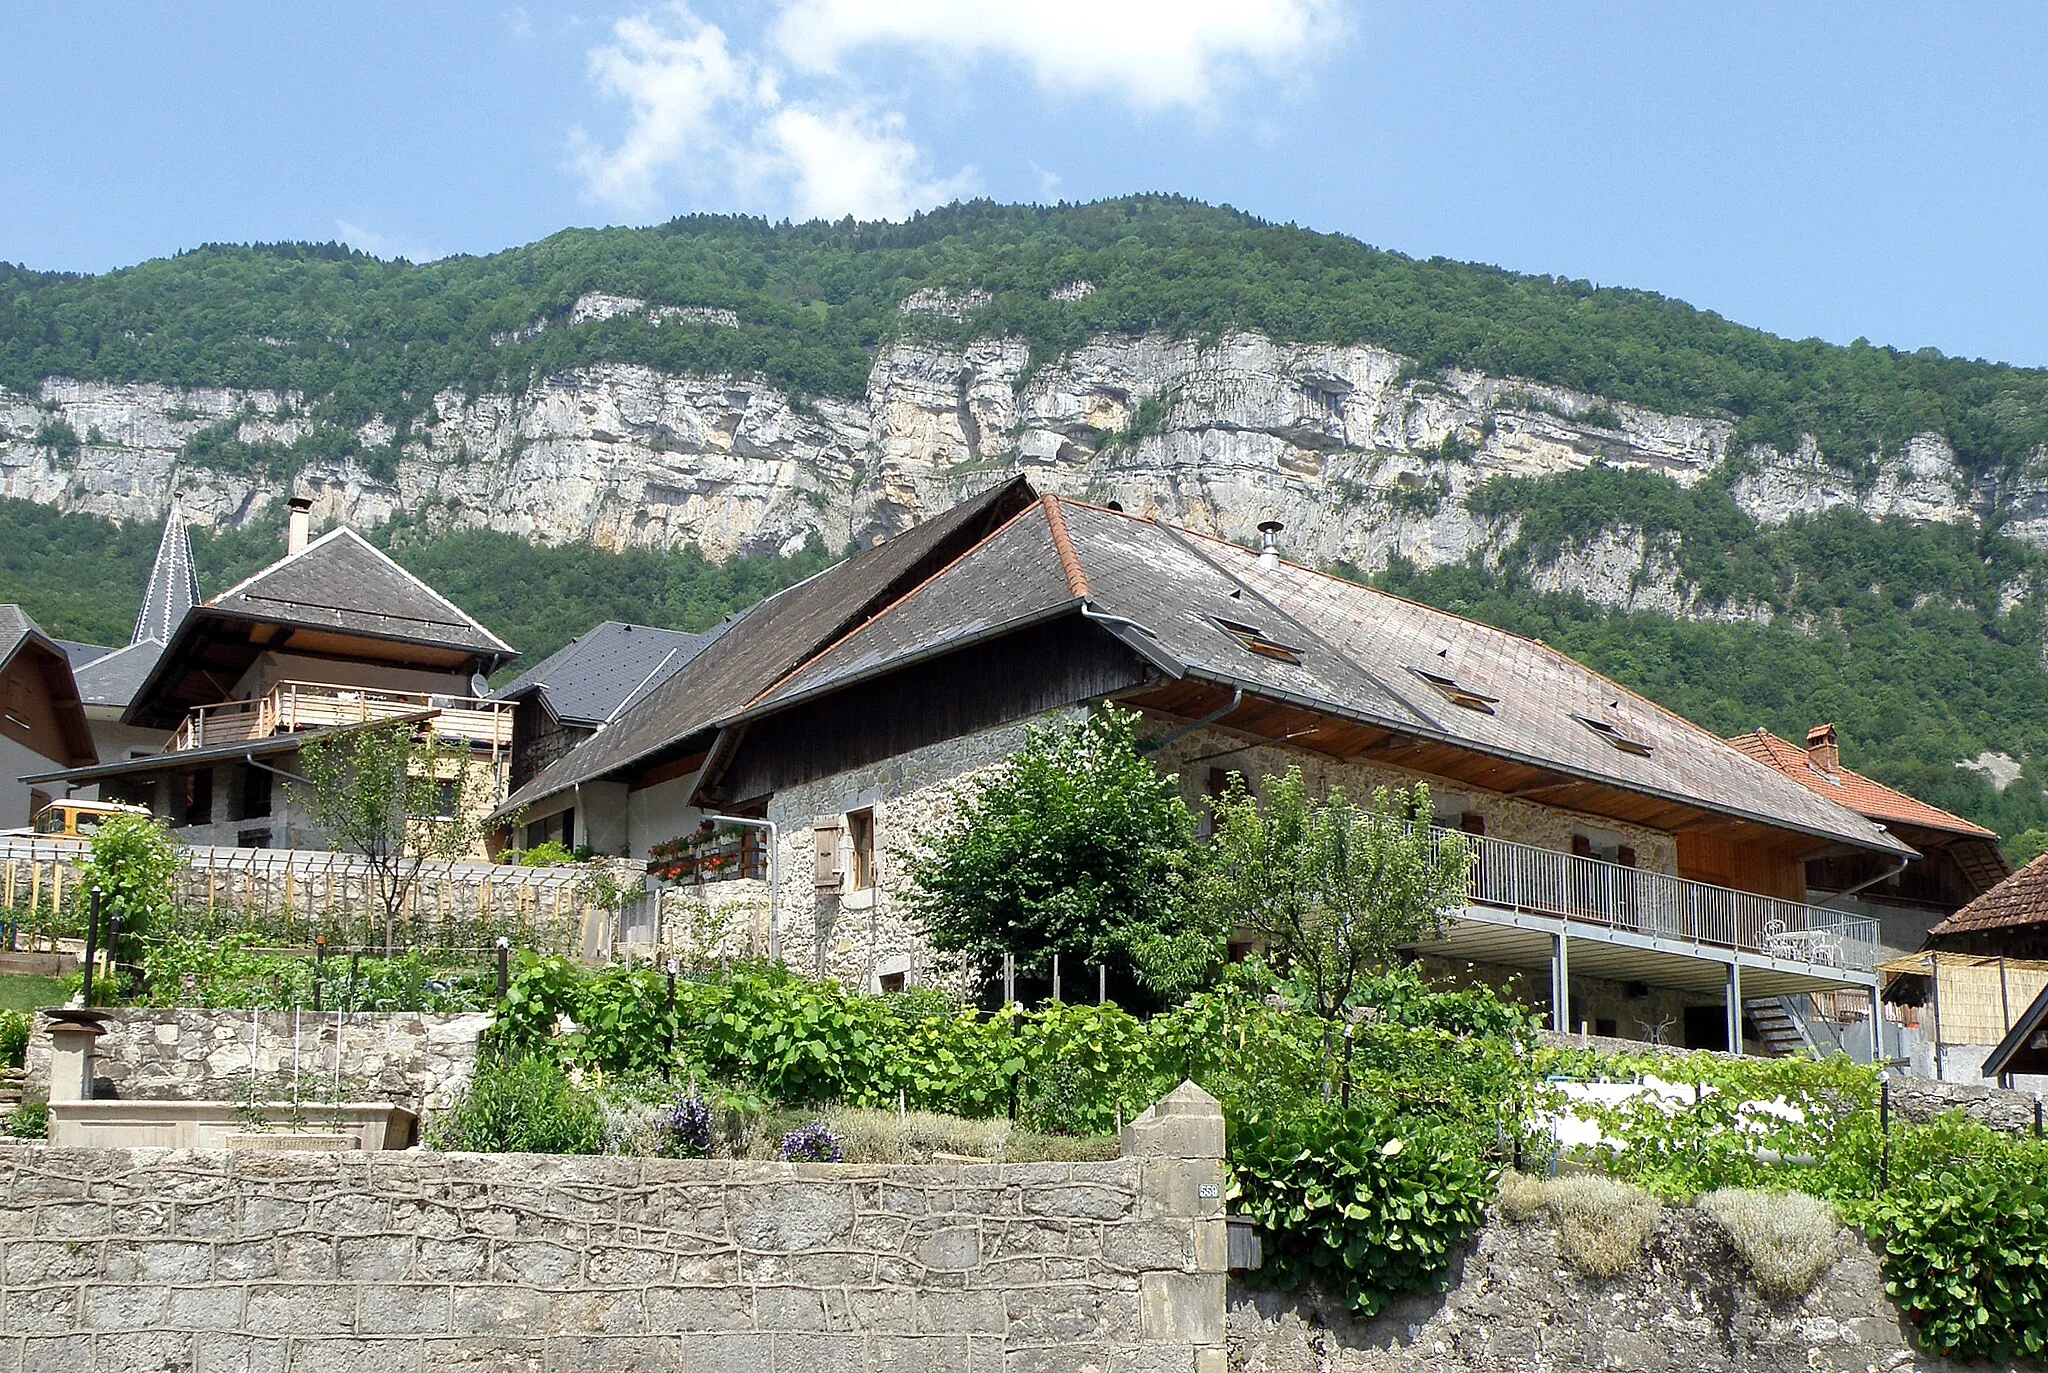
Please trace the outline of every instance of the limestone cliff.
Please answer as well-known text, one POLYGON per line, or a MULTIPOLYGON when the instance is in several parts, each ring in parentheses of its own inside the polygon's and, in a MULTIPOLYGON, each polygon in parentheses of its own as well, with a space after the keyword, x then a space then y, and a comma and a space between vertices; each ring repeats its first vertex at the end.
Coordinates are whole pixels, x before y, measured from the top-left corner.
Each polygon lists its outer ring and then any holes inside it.
MULTIPOLYGON (((589 541, 605 547, 700 545, 709 557, 793 550, 814 534, 833 547, 885 535, 1015 469, 1045 486, 1246 540, 1263 519, 1283 520, 1291 555, 1377 570, 1396 553, 1423 567, 1500 554, 1516 537, 1515 521, 1481 519, 1466 498, 1494 476, 1558 474, 1598 463, 1657 471, 1686 486, 1719 475, 1739 505, 1761 524, 1839 506, 1919 521, 1978 522, 2001 509, 2008 534, 2048 547, 2048 463, 2002 490, 1970 482, 1943 440, 1923 435, 1860 473, 1829 466, 1813 445, 1733 451, 1730 423, 1662 413, 1552 386, 1473 374, 1421 375, 1400 356, 1374 347, 1296 346, 1242 333, 1211 342, 1107 335, 1035 368, 1022 341, 994 338, 960 346, 899 341, 879 353, 860 401, 802 401, 756 379, 673 375, 617 363, 552 375, 520 394, 444 392, 382 465, 358 459, 314 463, 296 472, 210 468, 184 455, 201 430, 283 449, 310 432, 301 396, 50 379, 34 397, 0 392, 0 494, 127 520, 158 518, 175 489, 195 519, 222 527, 278 518, 273 506, 293 487, 316 498, 315 517, 374 527, 401 510, 444 526, 481 525, 545 542, 589 541)), ((1620 528, 1533 570, 1538 587, 1579 592, 1601 603, 1726 619, 1763 614, 1757 607, 1703 603, 1656 540, 1620 528)), ((374 420, 357 436, 365 449, 393 443, 393 427, 374 420)), ((637 299, 592 297, 592 317, 641 306, 637 299)))

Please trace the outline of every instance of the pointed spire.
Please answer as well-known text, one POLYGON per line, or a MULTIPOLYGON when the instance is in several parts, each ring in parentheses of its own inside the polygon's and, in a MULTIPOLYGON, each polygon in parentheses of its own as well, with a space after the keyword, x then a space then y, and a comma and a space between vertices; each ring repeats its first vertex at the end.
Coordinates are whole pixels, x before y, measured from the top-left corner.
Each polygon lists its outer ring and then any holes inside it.
POLYGON ((167 644, 188 611, 200 601, 188 533, 179 497, 174 494, 141 609, 130 644, 151 640, 167 644))

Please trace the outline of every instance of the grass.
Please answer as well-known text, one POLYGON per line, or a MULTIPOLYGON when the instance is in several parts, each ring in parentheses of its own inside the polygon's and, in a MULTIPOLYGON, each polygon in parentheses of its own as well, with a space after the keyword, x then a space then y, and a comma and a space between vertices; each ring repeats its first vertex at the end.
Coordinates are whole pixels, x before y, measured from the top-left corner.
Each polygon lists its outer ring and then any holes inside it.
POLYGON ((1502 1178, 1498 1209, 1505 1220, 1523 1222, 1545 1212, 1558 1224, 1561 1254, 1574 1268, 1595 1278, 1613 1278, 1628 1269, 1638 1260, 1657 1226, 1662 1203, 1640 1188, 1604 1176, 1584 1175, 1542 1180, 1511 1172, 1502 1178))
POLYGON ((0 1009, 31 1011, 37 1009, 63 1006, 70 995, 61 979, 24 975, 0 975, 0 1009))
POLYGON ((1723 1189, 1701 1196, 1695 1204, 1719 1224, 1749 1268, 1760 1288, 1777 1299, 1803 1296, 1841 1251, 1841 1225, 1829 1203, 1803 1194, 1741 1189, 1723 1189))

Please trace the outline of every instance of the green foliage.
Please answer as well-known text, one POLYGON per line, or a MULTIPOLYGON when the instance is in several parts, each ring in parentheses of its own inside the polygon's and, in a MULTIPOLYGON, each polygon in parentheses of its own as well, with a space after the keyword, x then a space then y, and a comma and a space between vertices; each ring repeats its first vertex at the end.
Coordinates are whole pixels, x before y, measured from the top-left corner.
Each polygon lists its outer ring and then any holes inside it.
POLYGON ((572 865, 577 861, 575 853, 568 847, 558 841, 549 840, 519 852, 516 857, 517 865, 523 867, 542 867, 572 865))
POLYGON ((510 388, 577 365, 626 360, 678 372, 760 374, 802 395, 861 395, 876 345, 901 331, 955 338, 987 333, 1024 337, 1039 362, 1097 333, 1158 331, 1198 338, 1249 328, 1297 342, 1375 343, 1414 359, 1423 376, 1451 366, 1548 382, 1668 411, 1726 415, 1738 421, 1738 442, 1770 441, 1789 451, 1803 431, 1816 435, 1824 452, 1854 463, 1921 430, 1943 433, 1974 474, 2018 461, 2048 438, 2048 374, 1879 347, 1778 339, 1651 293, 1402 255, 1170 196, 1135 196, 1080 206, 952 205, 901 224, 780 224, 733 216, 689 216, 649 229, 571 230, 505 253, 418 265, 377 260, 338 244, 215 245, 94 278, 0 267, 0 385, 32 393, 48 375, 303 391, 317 420, 350 425, 380 411, 396 422, 425 414, 436 391, 510 388), (601 288, 665 305, 714 305, 736 310, 739 328, 654 322, 643 314, 565 328, 566 311, 580 294, 601 288), (898 314, 898 303, 923 286, 988 290, 992 301, 969 321, 898 314), (1080 301, 1051 300, 1055 288, 1085 278, 1097 289, 1080 301))
POLYGON ((1462 899, 1471 861, 1463 836, 1433 833, 1428 789, 1419 785, 1410 793, 1376 789, 1369 809, 1354 805, 1340 788, 1315 802, 1298 767, 1283 776, 1266 778, 1256 799, 1239 778, 1216 804, 1215 859, 1204 869, 1196 909, 1215 938, 1246 930, 1293 980, 1309 1010, 1330 1018, 1345 1008, 1360 977, 1398 961, 1402 947, 1437 936, 1444 914, 1462 899))
POLYGON ((2048 1147, 2036 1140, 2009 1140, 1953 1120, 1918 1134, 1913 1147, 1894 1163, 1895 1184, 1875 1206, 1870 1221, 1880 1242, 1886 1286, 1925 1347, 1947 1356, 2005 1362, 2017 1358, 2038 1359, 2048 1352, 2048 1147))
POLYGON ((432 1148, 443 1151, 566 1154, 605 1153, 607 1134, 603 1107, 589 1095, 579 1090, 555 1062, 545 1057, 519 1057, 506 1062, 482 1062, 472 1080, 449 1107, 432 1120, 427 1135, 432 1148))
POLYGON ((0 1011, 0 1066, 19 1069, 24 1066, 31 1030, 31 1021, 23 1011, 6 1009, 0 1011))
POLYGON ((283 1010, 311 1009, 317 1002, 324 1010, 457 1011, 481 1009, 491 1003, 490 972, 437 965, 415 951, 389 957, 317 959, 259 952, 251 935, 213 936, 169 927, 147 942, 141 960, 141 982, 128 998, 130 1004, 164 1007, 283 1010))
POLYGON ((6 1121, 6 1132, 9 1137, 20 1139, 47 1139, 49 1118, 48 1103, 44 1100, 24 1101, 6 1121))
POLYGON ((84 875, 85 886, 103 893, 105 915, 118 923, 118 934, 108 942, 109 951, 120 961, 133 961, 140 955, 144 938, 172 909, 172 884, 182 860, 161 822, 149 816, 120 814, 109 818, 96 829, 91 840, 91 858, 84 875))
POLYGON ((61 462, 69 463, 75 461, 82 447, 81 441, 74 427, 66 420, 59 418, 42 421, 33 435, 33 446, 50 449, 61 462))
POLYGON ((1180 796, 1176 779, 1161 775, 1138 751, 1132 714, 1108 707, 1073 723, 1034 729, 1026 745, 989 779, 954 793, 955 811, 910 856, 905 907, 925 922, 935 947, 988 961, 1013 952, 1020 968, 1045 968, 1054 954, 1081 955, 1090 963, 1134 961, 1169 996, 1195 984, 1214 957, 1207 943, 1188 948, 1180 913, 1196 856, 1192 816, 1180 796))
POLYGON ((1310 1106, 1290 1111, 1254 1111, 1231 1122, 1229 1147, 1236 1192, 1234 1209, 1272 1236, 1258 1280, 1287 1290, 1312 1285, 1343 1296, 1353 1310, 1370 1318, 1399 1296, 1443 1288, 1457 1247, 1481 1224, 1494 1189, 1493 1172, 1450 1127, 1431 1121, 1404 1117, 1377 1105, 1310 1106))

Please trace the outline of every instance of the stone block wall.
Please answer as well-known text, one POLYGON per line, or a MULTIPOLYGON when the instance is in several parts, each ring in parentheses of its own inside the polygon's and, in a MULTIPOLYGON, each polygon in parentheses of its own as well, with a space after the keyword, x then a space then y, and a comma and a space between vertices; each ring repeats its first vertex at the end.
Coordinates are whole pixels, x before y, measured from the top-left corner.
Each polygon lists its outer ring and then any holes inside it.
POLYGON ((0 1143, 0 1370, 273 1372, 684 1370, 707 1373, 1221 1373, 1223 1365, 1222 1119, 1213 1101, 1187 1087, 1131 1127, 1126 1158, 1112 1163, 881 1167, 495 1155, 89 1150, 0 1143))
MULTIPOLYGON (((490 1013, 352 1012, 259 1013, 215 1010, 131 1008, 105 1011, 107 1031, 97 1042, 94 1073, 97 1096, 125 1099, 233 1099, 252 1071, 271 1083, 294 1076, 331 1079, 338 1067, 343 1081, 367 1099, 392 1102, 417 1112, 443 1107, 473 1074, 479 1039, 491 1022, 490 1013)), ((47 1090, 51 1043, 40 1015, 30 1042, 27 1066, 28 1092, 39 1095, 47 1090)))

